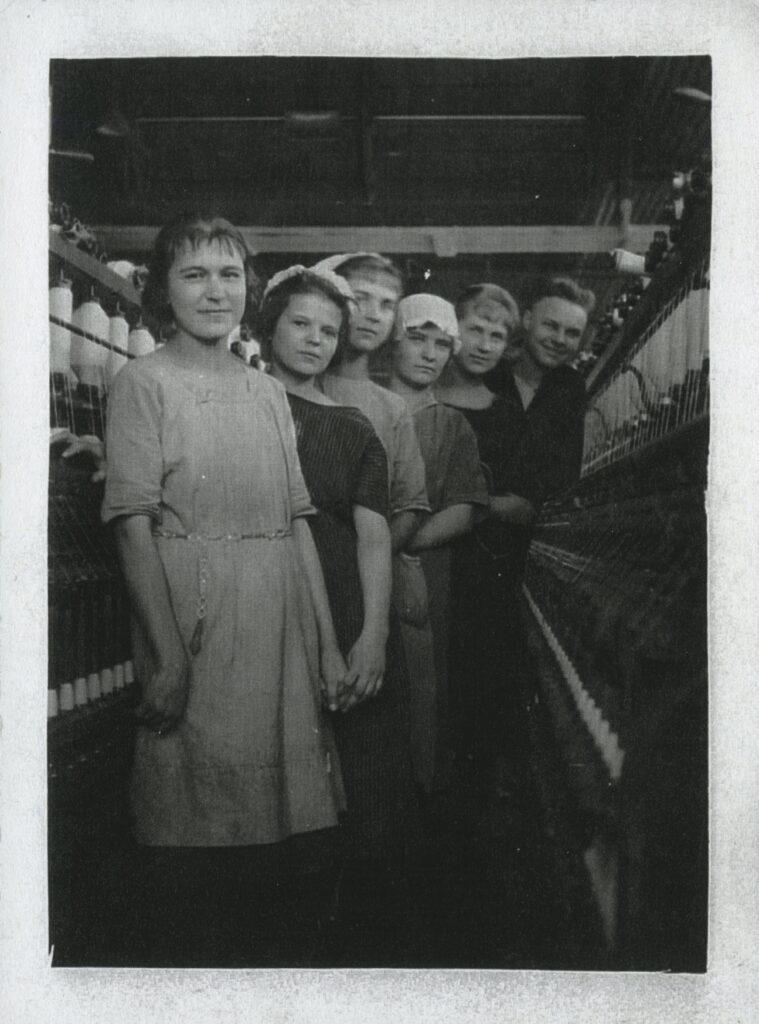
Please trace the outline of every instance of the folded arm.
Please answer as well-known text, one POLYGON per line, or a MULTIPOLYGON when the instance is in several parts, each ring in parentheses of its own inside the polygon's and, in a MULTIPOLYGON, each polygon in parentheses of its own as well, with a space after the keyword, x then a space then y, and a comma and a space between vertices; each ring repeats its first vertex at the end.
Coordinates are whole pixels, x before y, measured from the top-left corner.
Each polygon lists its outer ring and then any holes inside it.
POLYGON ((502 522, 525 526, 531 525, 537 517, 538 510, 534 504, 524 497, 512 494, 490 496, 490 516, 502 522))
POLYGON ((406 547, 407 552, 414 554, 427 549, 443 546, 471 529, 474 519, 474 506, 468 503, 460 503, 441 510, 427 518, 411 538, 406 547))

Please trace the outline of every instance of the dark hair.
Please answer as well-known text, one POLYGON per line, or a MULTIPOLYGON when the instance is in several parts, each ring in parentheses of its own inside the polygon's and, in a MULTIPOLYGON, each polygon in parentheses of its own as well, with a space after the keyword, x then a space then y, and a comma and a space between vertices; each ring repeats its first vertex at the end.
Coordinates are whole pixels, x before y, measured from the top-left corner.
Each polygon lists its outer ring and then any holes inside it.
POLYGON ((404 294, 405 284, 402 272, 393 261, 383 256, 370 254, 351 257, 334 268, 334 272, 344 278, 362 273, 372 276, 383 275, 395 278, 398 283, 400 297, 404 294))
POLYGON ((257 307, 260 291, 260 282, 252 267, 252 255, 241 232, 226 219, 212 214, 195 213, 180 215, 165 225, 156 236, 148 263, 148 273, 142 296, 142 303, 147 312, 154 316, 162 327, 172 322, 173 315, 168 299, 168 274, 179 253, 188 245, 194 249, 201 245, 216 242, 239 255, 243 263, 247 286, 246 305, 243 318, 247 323, 257 307))
POLYGON ((576 281, 570 278, 558 276, 541 278, 534 281, 528 291, 528 300, 525 308, 530 309, 542 299, 554 297, 559 298, 581 307, 586 313, 589 318, 595 307, 596 300, 595 295, 591 290, 582 288, 576 281))
POLYGON ((338 335, 338 344, 333 360, 337 359, 347 342, 349 332, 351 311, 350 300, 327 280, 318 274, 304 268, 275 286, 264 298, 255 320, 255 333, 260 344, 263 358, 270 362, 272 340, 278 321, 288 306, 291 296, 314 294, 325 297, 337 306, 341 314, 341 323, 338 335))
POLYGON ((490 283, 479 283, 468 286, 457 298, 455 304, 456 318, 460 320, 467 315, 470 308, 480 302, 490 302, 501 306, 508 312, 506 318, 508 329, 512 331, 519 325, 519 309, 516 302, 509 292, 497 285, 490 283))

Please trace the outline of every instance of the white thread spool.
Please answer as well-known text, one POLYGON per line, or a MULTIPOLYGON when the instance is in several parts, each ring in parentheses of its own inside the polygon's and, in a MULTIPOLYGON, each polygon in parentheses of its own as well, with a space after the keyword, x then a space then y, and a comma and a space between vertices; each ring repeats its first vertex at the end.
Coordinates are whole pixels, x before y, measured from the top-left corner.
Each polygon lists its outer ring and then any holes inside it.
POLYGON ((687 367, 688 371, 701 369, 700 352, 701 346, 700 342, 701 326, 696 315, 698 299, 698 293, 690 289, 682 302, 684 330, 686 335, 687 361, 687 367))
POLYGON ((599 707, 591 697, 589 704, 589 713, 591 728, 594 738, 598 737, 600 724, 602 720, 602 714, 599 707))
MULTIPOLYGON (((90 386, 103 387, 105 379, 105 369, 108 352, 107 348, 75 333, 71 337, 71 367, 81 383, 90 386)), ((95 296, 82 303, 74 312, 72 319, 73 325, 89 334, 107 341, 109 337, 110 325, 109 318, 95 296)))
MULTIPOLYGON (((129 324, 117 306, 116 314, 109 319, 109 341, 112 345, 116 345, 128 352, 129 336, 129 324)), ((106 369, 106 382, 109 387, 117 372, 128 362, 127 357, 111 349, 107 354, 106 369)))
POLYGON ((123 663, 118 663, 114 669, 114 690, 119 691, 123 689, 125 685, 125 675, 123 663))
POLYGON ((610 762, 612 758, 610 744, 610 729, 609 722, 605 719, 601 717, 598 730, 598 740, 600 748, 606 762, 611 767, 610 762))
POLYGON ((622 436, 620 440, 624 441, 625 450, 629 443, 629 434, 625 433, 633 418, 634 400, 633 386, 634 382, 631 374, 627 372, 620 375, 619 381, 620 391, 620 421, 618 425, 622 432, 622 436))
POLYGON ((101 684, 101 693, 103 696, 107 696, 113 693, 114 687, 114 675, 113 670, 110 666, 101 670, 100 676, 101 684))
POLYGON ((244 356, 244 361, 249 365, 252 357, 260 358, 261 350, 259 342, 250 336, 249 330, 243 325, 237 325, 230 334, 227 339, 227 348, 230 350, 233 344, 238 343, 244 356))
POLYGON ((128 350, 131 356, 139 357, 150 353, 155 350, 155 342, 149 330, 139 321, 137 325, 130 331, 128 338, 128 350))
POLYGON ((669 340, 671 327, 669 311, 667 315, 649 340, 646 347, 649 359, 647 367, 647 374, 657 393, 656 397, 666 394, 669 378, 669 340))
POLYGON ((82 676, 75 679, 74 684, 74 704, 78 707, 85 706, 88 701, 88 697, 87 682, 86 678, 82 676))
POLYGON ((65 683, 61 685, 59 693, 59 710, 63 712, 73 711, 75 705, 74 690, 72 683, 65 683))
POLYGON ((688 419, 692 418, 696 411, 701 385, 701 373, 703 362, 702 339, 702 327, 698 313, 700 302, 699 293, 691 289, 682 304, 685 341, 686 379, 688 386, 685 402, 684 416, 688 419))
POLYGON ((670 380, 672 385, 683 385, 686 379, 688 359, 688 331, 686 303, 682 301, 674 310, 672 320, 672 332, 670 338, 671 349, 670 366, 670 380))
MULTIPOLYGON (((68 374, 70 368, 71 354, 71 335, 69 330, 56 324, 50 323, 50 372, 68 374)), ((68 323, 72 323, 73 307, 73 296, 71 288, 71 282, 62 277, 58 283, 49 290, 49 310, 50 314, 68 323)))
POLYGON ((617 733, 611 731, 609 738, 609 751, 610 773, 613 780, 616 781, 621 777, 624 759, 624 752, 619 745, 617 733))
POLYGON ((124 665, 124 677, 125 685, 130 685, 134 683, 134 672, 133 663, 130 659, 124 665))
POLYGON ((709 346, 708 329, 709 325, 708 314, 708 308, 709 288, 702 288, 690 291, 686 299, 688 310, 688 329, 694 340, 694 346, 698 352, 698 368, 700 368, 702 360, 709 354, 709 346))
POLYGON ((615 265, 615 269, 620 273, 636 275, 643 275, 645 272, 645 256, 637 254, 618 248, 611 251, 611 255, 614 257, 615 265))
POLYGON ((612 431, 616 445, 619 440, 619 434, 625 414, 622 397, 623 395, 623 383, 621 375, 617 374, 608 387, 608 397, 612 407, 613 420, 612 423, 612 431))
POLYGON ((119 260, 117 261, 110 261, 106 264, 108 269, 131 283, 133 274, 136 266, 131 262, 127 260, 119 260))
POLYGON ((88 673, 87 680, 87 692, 88 700, 91 702, 97 701, 101 696, 100 679, 97 672, 88 673))
POLYGON ((689 183, 689 175, 681 171, 677 171, 673 174, 672 185, 673 189, 679 192, 683 191, 689 183))
POLYGON ((54 689, 48 689, 47 718, 53 718, 58 716, 58 692, 54 689))

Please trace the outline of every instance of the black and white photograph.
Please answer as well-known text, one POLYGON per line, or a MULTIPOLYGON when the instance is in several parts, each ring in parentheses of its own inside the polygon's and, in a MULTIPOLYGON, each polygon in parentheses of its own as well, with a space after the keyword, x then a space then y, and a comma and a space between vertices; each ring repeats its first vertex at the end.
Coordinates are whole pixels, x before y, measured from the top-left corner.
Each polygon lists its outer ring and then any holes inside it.
MULTIPOLYGON (((45 121, 34 127, 45 194, 34 194, 37 270, 33 372, 19 385, 35 435, 21 473, 22 437, 5 437, 3 508, 14 476, 31 487, 33 514, 4 558, 3 645, 14 634, 35 723, 28 893, 37 988, 50 1019, 101 1020, 111 998, 135 1021, 158 1018, 166 984, 189 1019, 208 1020, 214 988, 261 1019, 338 1020, 360 996, 407 1020, 413 994, 434 1020, 493 1020, 513 1011, 530 1020, 747 1020, 740 948, 749 963, 755 865, 735 844, 756 837, 756 774, 736 754, 756 712, 756 695, 741 701, 755 648, 755 531, 732 551, 753 504, 754 478, 722 456, 752 447, 750 346, 728 277, 754 255, 737 247, 720 205, 741 178, 720 147, 736 110, 738 67, 758 41, 748 33, 730 77, 724 51, 676 4, 681 34, 638 45, 530 44, 526 12, 544 10, 539 42, 570 20, 561 5, 520 5, 519 45, 323 45, 330 12, 320 5, 313 38, 217 48, 188 17, 170 45, 172 4, 158 5, 150 44, 49 44, 32 63, 45 121), (27 566, 27 618, 8 610, 9 586, 27 566)), ((4 852, 3 897, 14 917, 23 786, 19 786, 4 852)), ((355 4, 348 13, 371 40, 370 16, 398 20, 400 8, 355 4)), ((567 5, 607 26, 614 3, 567 5)), ((466 16, 445 8, 448 30, 466 16)), ((20 1014, 26 981, 9 1002, 20 1014)))

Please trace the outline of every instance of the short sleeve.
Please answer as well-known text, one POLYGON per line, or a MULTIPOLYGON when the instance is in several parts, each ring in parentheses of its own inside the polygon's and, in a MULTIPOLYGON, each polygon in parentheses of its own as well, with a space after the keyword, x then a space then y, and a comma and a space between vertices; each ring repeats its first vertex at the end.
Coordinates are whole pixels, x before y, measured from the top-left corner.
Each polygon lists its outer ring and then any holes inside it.
POLYGON ((442 508, 465 503, 488 506, 489 502, 487 486, 481 465, 477 441, 473 431, 464 417, 456 413, 451 439, 451 447, 442 494, 442 508))
POLYGON ((106 523, 120 516, 146 515, 159 522, 162 514, 161 509, 163 462, 160 439, 160 425, 161 413, 157 386, 152 379, 140 373, 136 364, 126 366, 115 378, 108 395, 106 445, 107 473, 101 516, 106 523))
POLYGON ((387 518, 389 505, 387 458, 383 445, 372 428, 368 436, 357 476, 355 489, 351 497, 352 504, 362 506, 387 518))
MULTIPOLYGON (((283 388, 273 396, 280 425, 287 475, 290 498, 290 510, 292 519, 315 514, 315 510, 305 483, 297 451, 295 426, 285 392, 283 388)), ((265 378, 267 383, 274 384, 271 378, 265 378)))
POLYGON ((404 511, 430 511, 425 480, 425 467, 410 412, 403 410, 398 413, 393 432, 394 450, 388 457, 391 461, 390 507, 391 515, 404 511))

